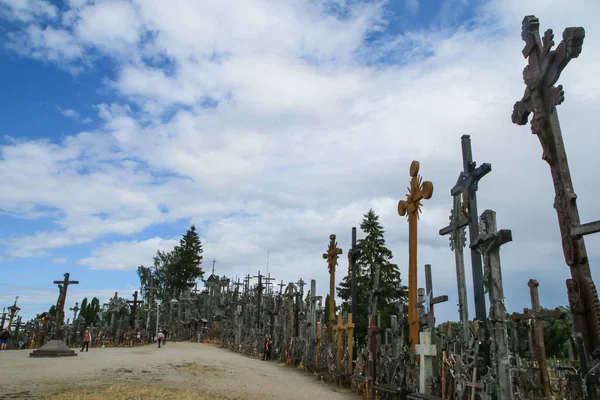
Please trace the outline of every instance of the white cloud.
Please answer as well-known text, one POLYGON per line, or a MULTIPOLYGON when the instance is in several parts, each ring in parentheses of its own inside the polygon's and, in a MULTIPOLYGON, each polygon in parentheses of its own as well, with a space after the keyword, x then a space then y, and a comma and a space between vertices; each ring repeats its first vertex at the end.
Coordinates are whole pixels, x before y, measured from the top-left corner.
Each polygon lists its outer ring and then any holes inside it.
POLYGON ((66 263, 69 259, 66 257, 56 257, 52 259, 52 262, 56 264, 62 264, 66 263))
MULTIPOLYGON (((552 8, 539 1, 529 2, 525 10, 519 1, 493 2, 484 8, 473 30, 408 32, 405 36, 384 38, 378 48, 367 47, 364 37, 381 28, 382 4, 349 6, 347 19, 325 14, 321 5, 310 6, 279 2, 203 3, 180 1, 109 2, 71 8, 70 28, 29 26, 22 53, 45 60, 93 66, 94 55, 109 55, 119 72, 109 86, 142 110, 122 104, 98 104, 98 115, 105 123, 96 131, 84 132, 55 143, 47 141, 20 141, 2 146, 0 207, 13 215, 30 216, 45 210, 55 210, 56 230, 9 238, 5 253, 12 258, 45 255, 52 249, 80 243, 97 243, 112 234, 131 236, 131 240, 100 245, 80 262, 94 268, 134 269, 163 245, 172 248, 168 239, 136 240, 136 235, 152 225, 186 219, 196 223, 206 238, 205 257, 218 259, 217 272, 241 276, 259 269, 265 273, 267 251, 271 252, 270 269, 277 279, 316 278, 321 292, 327 285, 327 269, 321 257, 330 233, 337 233, 344 252, 348 249, 351 227, 360 225, 361 215, 372 206, 380 214, 389 242, 406 282, 407 223, 395 213, 397 201, 404 197, 410 162, 418 158, 424 178, 434 181, 434 198, 425 202, 419 229, 420 244, 419 265, 433 263, 436 292, 449 294, 451 301, 439 309, 452 310, 455 299, 453 255, 437 231, 447 224, 451 200, 449 193, 461 168, 460 135, 470 133, 476 162, 492 162, 493 172, 480 183, 479 211, 491 208, 498 212, 498 227, 513 229, 514 242, 502 248, 503 267, 508 278, 537 277, 543 291, 569 275, 563 264, 548 166, 542 161, 540 144, 527 127, 514 126, 510 120, 513 104, 524 92, 521 73, 526 63, 521 54, 520 24, 524 14, 537 12, 543 28, 554 27, 558 39, 563 28, 574 24, 589 27, 582 55, 568 66, 561 78, 568 98, 559 110, 583 221, 593 220, 597 194, 593 164, 599 136, 576 134, 595 130, 594 112, 600 104, 600 87, 594 82, 600 64, 600 37, 595 30, 597 2, 586 2, 586 11, 556 2, 552 8), (372 67, 363 63, 366 52, 374 59, 384 55, 402 63, 372 67), (219 102, 214 110, 202 107, 206 97, 219 102), (114 12, 115 20, 101 17, 114 12), (159 119, 167 111, 173 118, 159 119)), ((507 283, 507 301, 526 301, 525 281, 507 283)), ((587 238, 592 264, 600 260, 594 238, 587 238)), ((347 267, 341 259, 338 278, 347 267)), ((545 300, 567 302, 565 297, 545 300)))
POLYGON ((139 265, 151 265, 153 258, 156 254, 157 250, 166 251, 171 251, 179 242, 178 240, 155 237, 144 241, 128 241, 108 243, 102 245, 92 251, 91 256, 78 260, 79 264, 88 266, 92 269, 113 270, 136 270, 139 265))
POLYGON ((42 0, 0 0, 0 17, 4 16, 24 22, 31 22, 37 18, 55 18, 57 15, 57 8, 49 2, 42 0))

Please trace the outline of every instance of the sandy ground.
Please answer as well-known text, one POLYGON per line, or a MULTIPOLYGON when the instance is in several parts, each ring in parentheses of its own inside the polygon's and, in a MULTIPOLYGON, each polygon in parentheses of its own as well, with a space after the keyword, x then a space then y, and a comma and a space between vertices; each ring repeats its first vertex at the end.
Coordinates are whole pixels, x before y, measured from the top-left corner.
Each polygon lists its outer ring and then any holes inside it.
POLYGON ((169 389, 185 389, 222 396, 231 399, 308 399, 355 400, 361 397, 330 383, 321 382, 312 374, 303 372, 273 361, 268 362, 234 353, 212 345, 183 342, 178 343, 168 342, 166 346, 160 349, 153 345, 130 348, 91 348, 89 352, 77 352, 77 357, 45 358, 33 358, 29 356, 30 350, 0 351, 0 399, 21 399, 44 398, 69 390, 85 389, 123 383, 141 386, 154 385, 169 389))

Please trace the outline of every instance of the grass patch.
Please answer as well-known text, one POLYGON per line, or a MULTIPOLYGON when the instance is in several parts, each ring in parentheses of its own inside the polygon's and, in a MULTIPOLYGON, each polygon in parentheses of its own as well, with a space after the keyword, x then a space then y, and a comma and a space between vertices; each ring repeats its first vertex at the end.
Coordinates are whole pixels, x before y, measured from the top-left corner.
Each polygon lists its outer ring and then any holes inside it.
POLYGON ((209 365, 203 365, 192 363, 188 363, 177 366, 176 369, 181 372, 185 372, 195 374, 209 373, 213 373, 222 371, 222 369, 209 365))
POLYGON ((103 400, 107 399, 116 400, 161 400, 168 399, 191 400, 231 400, 230 398, 213 394, 190 390, 175 389, 152 386, 142 386, 122 384, 115 384, 105 387, 99 387, 79 388, 48 396, 43 398, 49 400, 103 400))

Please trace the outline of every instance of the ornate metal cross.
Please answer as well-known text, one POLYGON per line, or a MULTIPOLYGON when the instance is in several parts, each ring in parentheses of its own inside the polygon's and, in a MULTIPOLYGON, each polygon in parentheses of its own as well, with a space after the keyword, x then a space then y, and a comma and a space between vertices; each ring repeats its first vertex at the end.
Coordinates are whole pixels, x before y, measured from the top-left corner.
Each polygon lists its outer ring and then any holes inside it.
POLYGON ((342 249, 337 247, 336 237, 335 233, 330 235, 330 240, 327 252, 323 254, 323 259, 327 260, 328 268, 330 276, 330 299, 329 303, 330 307, 330 311, 328 329, 328 338, 329 342, 333 342, 333 327, 336 323, 335 318, 335 307, 334 303, 335 293, 335 268, 338 264, 338 256, 342 253, 342 249))
POLYGON ((464 265, 464 254, 463 249, 466 243, 465 227, 470 223, 467 219, 461 212, 461 195, 453 195, 453 206, 450 217, 450 224, 439 231, 440 236, 450 234, 450 247, 453 251, 455 256, 455 262, 457 279, 458 299, 459 312, 462 328, 462 342, 465 346, 469 341, 469 328, 468 305, 466 285, 466 279, 464 265))
POLYGON ((571 271, 572 279, 567 281, 567 287, 570 307, 573 313, 575 331, 581 333, 588 353, 600 346, 600 301, 591 274, 585 245, 582 236, 600 231, 600 221, 581 225, 576 202, 577 196, 574 191, 556 107, 564 101, 564 91, 562 85, 554 86, 558 80, 561 73, 571 60, 580 56, 586 31, 581 27, 571 27, 564 30, 562 40, 554 50, 551 50, 555 44, 553 31, 549 28, 540 39, 538 18, 530 14, 523 19, 521 36, 526 44, 522 52, 529 64, 524 68, 523 77, 526 87, 523 98, 515 103, 512 115, 513 124, 524 125, 528 122, 529 114, 534 113, 531 123, 532 133, 538 136, 543 150, 542 158, 549 164, 554 185, 555 193, 554 207, 558 217, 565 260, 571 271))
POLYGON ((77 318, 77 314, 80 310, 79 305, 78 307, 79 303, 77 302, 76 302, 74 307, 69 308, 70 311, 73 311, 74 314, 73 319, 73 323, 74 325, 77 318))
POLYGON ((55 339, 62 340, 62 327, 64 316, 64 308, 68 286, 72 284, 79 284, 79 281, 69 281, 70 274, 65 272, 63 281, 54 281, 53 283, 58 285, 59 289, 59 297, 57 303, 57 314, 55 330, 55 339))
POLYGON ((410 185, 406 196, 406 200, 399 201, 398 208, 398 212, 400 216, 408 215, 409 229, 409 256, 408 311, 409 333, 410 345, 412 350, 419 340, 419 330, 417 306, 417 225, 418 215, 421 211, 421 200, 431 198, 433 193, 433 184, 429 181, 422 181, 422 177, 418 175, 420 165, 418 161, 412 161, 409 172, 411 177, 410 185))

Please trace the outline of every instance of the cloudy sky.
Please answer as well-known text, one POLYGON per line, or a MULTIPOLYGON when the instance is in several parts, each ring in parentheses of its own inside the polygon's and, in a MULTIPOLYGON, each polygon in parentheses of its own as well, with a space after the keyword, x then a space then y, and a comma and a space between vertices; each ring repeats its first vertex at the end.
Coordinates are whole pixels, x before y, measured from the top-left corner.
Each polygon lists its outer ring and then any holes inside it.
MULTIPOLYGON (((423 264, 433 264, 434 294, 448 294, 450 301, 437 307, 438 322, 458 318, 454 256, 439 229, 447 225, 452 201, 449 192, 462 168, 460 136, 471 134, 475 162, 490 162, 494 170, 480 182, 479 210, 495 209, 500 229, 512 229, 514 242, 504 245, 501 254, 508 310, 520 311, 529 305, 528 278, 539 280, 542 306, 566 305, 565 279, 570 276, 562 255, 549 168, 541 158, 541 146, 529 128, 511 124, 512 104, 524 94, 521 22, 525 14, 539 16, 542 30, 553 28, 558 42, 565 27, 584 26, 587 34, 580 58, 572 61, 561 78, 567 97, 559 112, 583 223, 600 218, 596 204, 599 136, 595 116, 600 108, 600 30, 598 1, 483 0, 293 0, 280 1, 178 0, 0 0, 0 307, 11 305, 16 295, 26 319, 48 308, 57 299, 56 281, 66 272, 81 282, 69 291, 67 307, 89 294, 105 300, 116 291, 129 298, 138 285, 136 266, 150 264, 157 249, 170 250, 193 222, 204 241, 205 271, 216 258, 216 272, 232 277, 266 271, 267 255, 270 251, 269 271, 279 282, 316 279, 319 293, 325 295, 329 279, 323 255, 331 233, 337 234, 344 253, 337 278, 344 273, 351 232, 371 206, 381 217, 388 245, 407 282, 407 220, 397 214, 397 201, 405 197, 411 160, 420 160, 422 176, 435 184, 433 198, 425 202, 419 226, 419 282, 424 285, 423 264)), ((593 274, 598 275, 599 238, 586 238, 593 274)), ((470 317, 474 315, 469 271, 470 317)))

